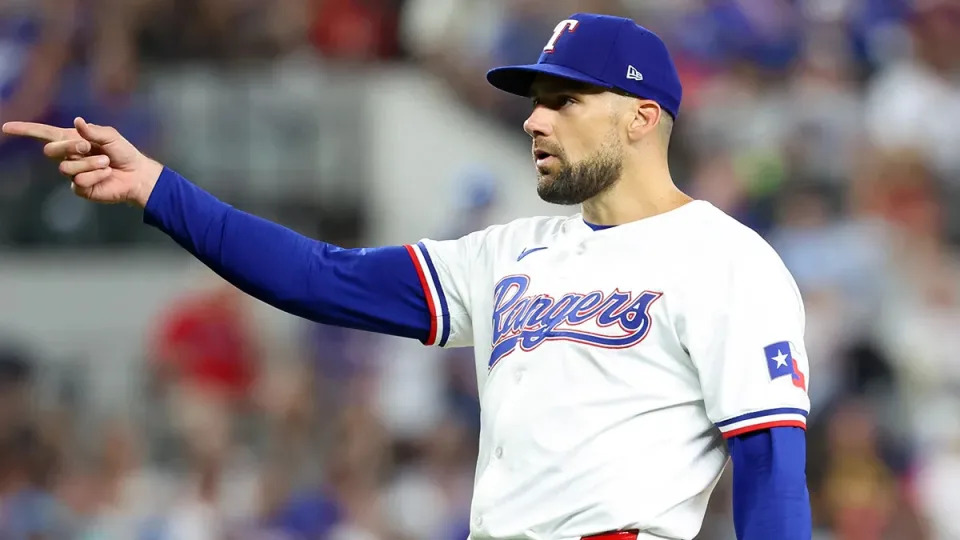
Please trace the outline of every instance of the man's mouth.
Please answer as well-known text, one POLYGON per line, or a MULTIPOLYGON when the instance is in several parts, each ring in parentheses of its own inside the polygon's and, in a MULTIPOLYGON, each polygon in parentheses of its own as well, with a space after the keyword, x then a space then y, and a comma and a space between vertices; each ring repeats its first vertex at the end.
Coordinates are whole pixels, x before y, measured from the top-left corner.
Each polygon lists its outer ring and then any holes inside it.
POLYGON ((553 160, 558 159, 554 155, 544 150, 535 149, 533 153, 536 165, 539 167, 542 167, 548 164, 553 160))

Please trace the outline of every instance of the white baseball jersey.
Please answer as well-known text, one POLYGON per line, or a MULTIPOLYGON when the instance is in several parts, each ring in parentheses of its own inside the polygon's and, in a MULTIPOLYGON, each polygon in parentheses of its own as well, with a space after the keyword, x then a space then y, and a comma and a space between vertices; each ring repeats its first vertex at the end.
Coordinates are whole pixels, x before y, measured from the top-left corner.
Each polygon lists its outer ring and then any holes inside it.
POLYGON ((804 309, 796 284, 776 253, 761 237, 705 201, 695 201, 669 212, 616 227, 594 230, 579 216, 525 218, 450 241, 424 240, 408 248, 414 256, 435 322, 428 342, 447 347, 474 346, 481 406, 481 435, 471 515, 471 539, 539 539, 566 540, 616 529, 640 529, 640 538, 691 539, 699 532, 709 497, 729 458, 724 438, 773 426, 806 427, 808 364, 803 343, 804 309))

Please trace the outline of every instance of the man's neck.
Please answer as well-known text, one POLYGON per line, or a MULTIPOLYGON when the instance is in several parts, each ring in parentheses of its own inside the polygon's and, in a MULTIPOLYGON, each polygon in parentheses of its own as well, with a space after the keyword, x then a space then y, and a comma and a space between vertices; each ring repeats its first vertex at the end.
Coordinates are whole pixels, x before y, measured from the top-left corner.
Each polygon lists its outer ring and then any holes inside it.
POLYGON ((597 225, 618 225, 635 221, 667 212, 685 205, 694 199, 677 189, 666 167, 661 167, 647 167, 645 171, 638 168, 631 170, 625 170, 623 177, 610 189, 594 198, 582 203, 582 214, 585 221, 597 225))

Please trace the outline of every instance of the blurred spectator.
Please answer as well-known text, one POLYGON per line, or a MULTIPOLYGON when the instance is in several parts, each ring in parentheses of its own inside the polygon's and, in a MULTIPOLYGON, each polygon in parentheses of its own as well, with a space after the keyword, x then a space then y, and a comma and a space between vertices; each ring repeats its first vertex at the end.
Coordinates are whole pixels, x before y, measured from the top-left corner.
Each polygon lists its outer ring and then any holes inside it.
MULTIPOLYGON (((115 125, 148 150, 152 141, 147 108, 135 95, 138 81, 138 66, 132 45, 128 3, 111 0, 52 0, 30 1, 12 0, 0 4, 0 105, 0 120, 38 121, 58 125, 70 125, 76 116, 97 117, 100 122, 115 125)), ((129 229, 108 227, 98 231, 98 221, 110 218, 104 209, 84 208, 71 200, 67 187, 39 153, 34 141, 12 140, 0 135, 0 156, 13 173, 0 184, 0 241, 20 245, 38 242, 89 242, 100 234, 102 239, 128 239, 129 229)))
POLYGON ((867 132, 874 143, 882 148, 888 149, 909 146, 920 152, 929 159, 936 173, 941 174, 956 187, 960 180, 960 153, 955 151, 960 144, 960 125, 954 120, 960 116, 960 27, 960 4, 953 0, 916 0, 908 23, 913 45, 912 50, 888 64, 870 83, 865 98, 867 110, 867 132))
POLYGON ((828 422, 826 444, 822 454, 816 454, 818 458, 823 459, 821 475, 812 480, 815 519, 822 533, 824 527, 831 532, 827 537, 837 540, 878 540, 886 538, 897 538, 922 540, 926 537, 919 525, 908 489, 908 478, 891 467, 884 455, 884 451, 870 405, 851 400, 840 404, 828 422))
POLYGON ((220 282, 208 289, 192 292, 168 307, 159 323, 151 350, 155 366, 161 378, 176 387, 203 393, 231 408, 245 405, 250 396, 261 363, 260 346, 253 330, 248 307, 249 298, 230 284, 220 282))
POLYGON ((558 16, 569 15, 562 4, 548 0, 442 0, 409 0, 402 22, 403 39, 414 58, 420 61, 426 70, 436 75, 450 86, 468 104, 517 130, 530 110, 525 100, 499 92, 482 82, 485 71, 495 65, 535 62, 553 30, 558 16))
POLYGON ((74 455, 73 462, 66 470, 58 488, 58 495, 70 509, 76 525, 75 537, 79 540, 106 540, 116 538, 140 538, 152 518, 169 503, 174 483, 172 479, 147 461, 142 434, 124 421, 116 421, 99 427, 100 439, 89 460, 74 455))
POLYGON ((33 399, 35 369, 35 359, 30 356, 25 347, 14 341, 4 341, 0 343, 0 434, 7 433, 26 417, 30 417, 34 414, 33 399))
POLYGON ((857 153, 864 145, 862 129, 864 115, 858 79, 860 73, 843 26, 838 24, 824 24, 809 28, 804 46, 793 65, 785 98, 782 104, 782 120, 789 130, 788 138, 784 143, 785 158, 793 176, 804 178, 821 178, 836 184, 844 184, 849 171, 855 166, 857 153))
POLYGON ((398 21, 403 0, 313 0, 318 3, 311 28, 311 39, 322 55, 330 59, 350 61, 366 61, 395 59, 403 54, 398 37, 398 21))
POLYGON ((330 326, 311 322, 307 327, 308 349, 310 356, 309 361, 315 370, 312 376, 317 377, 324 401, 329 406, 335 406, 355 401, 363 389, 376 374, 377 347, 381 337, 367 332, 330 326))
POLYGON ((960 522, 957 518, 960 513, 960 503, 955 495, 956 486, 960 485, 960 424, 955 410, 941 407, 926 421, 938 424, 942 430, 938 444, 928 445, 919 460, 917 474, 914 484, 915 500, 931 530, 931 540, 946 540, 960 538, 960 522))
POLYGON ((797 56, 803 39, 801 24, 805 20, 799 16, 800 3, 783 0, 762 1, 742 0, 719 0, 708 2, 693 2, 691 8, 681 14, 675 21, 674 32, 667 32, 676 39, 678 52, 687 54, 703 63, 729 67, 739 63, 747 63, 764 72, 775 72, 787 69, 797 56))
POLYGON ((389 442, 382 427, 368 405, 354 403, 341 409, 329 424, 332 439, 336 442, 325 457, 325 472, 319 484, 293 490, 286 501, 275 506, 268 518, 271 528, 298 537, 340 539, 385 539, 388 531, 384 517, 379 489, 390 466, 388 453, 389 442))
POLYGON ((446 531, 455 530, 470 517, 470 491, 473 481, 469 464, 475 463, 475 442, 472 425, 463 422, 460 418, 451 417, 438 423, 430 436, 424 438, 418 447, 397 464, 391 481, 387 486, 385 496, 386 516, 401 540, 452 540, 457 537, 445 537, 446 531))
POLYGON ((890 273, 886 277, 878 341, 897 358, 898 380, 905 394, 915 430, 913 434, 923 446, 940 441, 942 424, 922 420, 944 407, 951 411, 960 410, 960 363, 955 360, 954 352, 960 344, 960 338, 955 330, 960 324, 960 257, 946 241, 941 190, 919 152, 887 153, 877 164, 875 180, 871 187, 877 211, 890 223, 889 238, 890 273))
POLYGON ((26 349, 13 341, 0 344, 0 537, 15 540, 52 540, 73 534, 75 525, 64 502, 57 497, 56 488, 63 459, 61 442, 40 424, 39 409, 36 402, 36 360, 26 349))
MULTIPOLYGON (((49 121, 52 117, 64 69, 71 56, 71 41, 76 23, 76 0, 56 1, 10 0, 0 4, 0 100, 0 120, 49 121)), ((19 140, 0 135, 0 158, 4 159, 6 169, 11 173, 0 182, 0 239, 7 242, 16 237, 24 222, 29 220, 17 206, 35 187, 30 184, 35 174, 32 166, 37 160, 36 155, 26 153, 35 150, 36 145, 30 141, 19 140)))
MULTIPOLYGON (((94 117, 122 129, 129 138, 149 149, 152 139, 149 110, 138 94, 140 67, 135 47, 136 9, 141 0, 126 1, 114 0, 57 0, 49 10, 53 13, 41 27, 42 35, 51 34, 50 40, 65 49, 58 79, 52 80, 48 89, 55 92, 48 114, 41 119, 56 125, 70 125, 76 116, 94 117)), ((49 0, 44 0, 40 5, 49 4, 49 0)), ((25 119, 19 114, 16 119, 25 119)))
POLYGON ((167 309, 155 334, 152 348, 155 373, 160 384, 162 402, 168 410, 176 435, 183 444, 187 467, 187 475, 164 518, 165 538, 206 538, 224 533, 224 528, 256 507, 258 474, 248 462, 242 447, 235 444, 237 431, 252 411, 254 386, 258 380, 262 364, 260 345, 253 330, 247 305, 248 298, 231 285, 218 281, 212 287, 184 296, 167 309))
POLYGON ((164 63, 205 60, 237 62, 276 57, 301 49, 307 41, 310 21, 315 15, 317 0, 273 0, 267 1, 229 0, 135 0, 128 9, 132 13, 131 30, 145 59, 164 63))
POLYGON ((0 437, 0 536, 14 540, 51 540, 69 537, 74 533, 71 517, 63 503, 54 492, 60 458, 59 452, 39 430, 37 426, 27 422, 5 431, 0 437))
MULTIPOLYGON (((39 121, 45 119, 52 109, 62 71, 71 56, 70 45, 78 14, 76 0, 9 0, 0 4, 0 47, 3 51, 0 67, 0 121, 12 120, 39 121)), ((5 146, 12 141, 4 141, 5 146)))

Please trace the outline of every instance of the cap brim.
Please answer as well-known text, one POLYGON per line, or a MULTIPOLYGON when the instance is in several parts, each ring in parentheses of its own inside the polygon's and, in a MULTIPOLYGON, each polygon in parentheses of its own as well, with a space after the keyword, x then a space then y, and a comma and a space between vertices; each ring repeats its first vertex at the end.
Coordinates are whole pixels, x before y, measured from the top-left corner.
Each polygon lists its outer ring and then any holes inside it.
POLYGON ((570 68, 551 64, 532 64, 528 65, 509 66, 492 69, 487 74, 487 79, 490 84, 503 91, 520 96, 529 97, 531 87, 538 74, 545 74, 606 88, 613 88, 610 84, 570 68))

